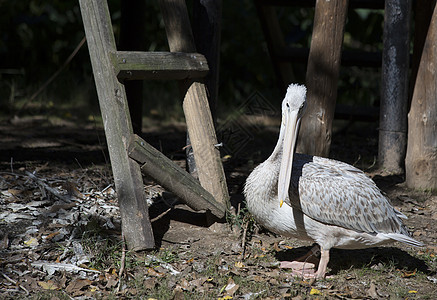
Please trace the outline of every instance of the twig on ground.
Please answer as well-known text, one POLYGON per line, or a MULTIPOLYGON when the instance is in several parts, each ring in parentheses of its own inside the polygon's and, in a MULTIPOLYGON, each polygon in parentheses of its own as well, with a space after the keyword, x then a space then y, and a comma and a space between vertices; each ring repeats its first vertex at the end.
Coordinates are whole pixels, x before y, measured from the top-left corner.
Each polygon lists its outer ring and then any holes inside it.
POLYGON ((20 288, 26 292, 26 295, 29 295, 29 291, 24 287, 22 285, 18 284, 18 282, 12 279, 8 276, 2 272, 1 271, 2 276, 7 280, 15 285, 16 285, 20 288))
POLYGON ((242 238, 242 247, 241 260, 244 260, 245 256, 245 248, 246 244, 247 230, 249 225, 249 221, 247 221, 244 226, 242 238))
POLYGON ((156 217, 150 220, 151 224, 152 223, 160 219, 164 216, 170 211, 172 210, 172 207, 168 208, 167 210, 156 217))
POLYGON ((45 183, 33 174, 27 171, 26 170, 26 175, 33 180, 41 187, 45 190, 54 195, 54 196, 67 203, 70 203, 71 201, 62 195, 56 190, 51 187, 45 183))
POLYGON ((124 235, 122 232, 122 253, 120 265, 119 276, 119 281, 116 289, 116 293, 118 293, 120 291, 122 280, 123 272, 124 274, 126 255, 126 245, 124 235))
POLYGON ((182 272, 177 271, 173 266, 168 263, 165 262, 159 258, 153 255, 147 255, 146 258, 150 260, 152 262, 156 262, 160 264, 160 266, 168 270, 169 270, 172 275, 177 275, 181 273, 182 272))

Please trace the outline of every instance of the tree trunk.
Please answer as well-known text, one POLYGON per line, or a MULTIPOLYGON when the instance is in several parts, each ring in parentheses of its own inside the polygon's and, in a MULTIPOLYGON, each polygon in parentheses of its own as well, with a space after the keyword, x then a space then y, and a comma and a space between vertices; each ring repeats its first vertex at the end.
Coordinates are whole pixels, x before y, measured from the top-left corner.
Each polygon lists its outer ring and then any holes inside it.
POLYGON ((328 156, 331 142, 332 128, 332 123, 334 116, 337 93, 337 88, 345 23, 346 19, 348 4, 348 0, 330 1, 322 1, 320 0, 316 2, 316 7, 314 21, 314 28, 308 62, 308 67, 306 77, 308 106, 307 111, 304 115, 302 121, 297 148, 298 152, 314 155, 324 156, 328 156))
POLYGON ((407 134, 408 88, 409 58, 409 33, 410 21, 411 1, 407 0, 385 0, 385 7, 382 71, 381 101, 379 131, 379 144, 378 154, 379 166, 387 172, 395 174, 403 174, 407 140, 406 134, 407 134))
POLYGON ((406 182, 408 187, 422 189, 437 189, 437 76, 435 70, 437 62, 437 13, 436 6, 433 7, 433 13, 423 50, 414 88, 411 107, 408 117, 408 140, 406 162, 406 182))

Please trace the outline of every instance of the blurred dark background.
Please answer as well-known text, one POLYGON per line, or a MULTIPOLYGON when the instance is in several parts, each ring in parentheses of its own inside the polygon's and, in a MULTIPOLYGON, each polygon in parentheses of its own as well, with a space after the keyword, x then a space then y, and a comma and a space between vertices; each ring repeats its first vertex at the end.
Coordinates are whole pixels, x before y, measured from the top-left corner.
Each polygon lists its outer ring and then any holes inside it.
MULTIPOLYGON (((92 72, 86 42, 71 61, 48 86, 31 101, 31 97, 63 64, 84 37, 78 1, 48 0, 12 1, 0 0, 2 14, 0 18, 2 31, 0 41, 0 116, 2 120, 18 117, 40 115, 78 123, 101 121, 92 72)), ((219 90, 218 123, 226 120, 229 115, 255 92, 259 93, 273 105, 279 108, 283 95, 277 83, 255 6, 252 0, 223 2, 219 90)), ((380 69, 370 67, 342 66, 340 75, 337 104, 346 104, 350 107, 378 107, 380 94, 380 69)), ((349 9, 343 49, 362 50, 373 52, 382 50, 383 10, 349 9)), ((184 121, 176 82, 148 81, 144 85, 144 128, 151 124, 146 120, 153 120, 159 124, 184 121)), ((306 48, 310 46, 314 12, 314 7, 276 7, 287 45, 306 48)), ((145 42, 147 51, 168 51, 164 26, 157 1, 147 1, 144 24, 147 38, 145 42)), ((109 4, 117 43, 120 35, 120 0, 109 0, 109 4)), ((305 82, 306 61, 293 64, 294 82, 301 83, 305 82)), ((335 135, 351 129, 350 120, 339 120, 334 123, 333 147, 336 147, 335 135)), ((354 122, 354 126, 369 128, 373 146, 376 154, 377 124, 354 122)), ((187 1, 189 11, 192 6, 191 1, 187 1)))

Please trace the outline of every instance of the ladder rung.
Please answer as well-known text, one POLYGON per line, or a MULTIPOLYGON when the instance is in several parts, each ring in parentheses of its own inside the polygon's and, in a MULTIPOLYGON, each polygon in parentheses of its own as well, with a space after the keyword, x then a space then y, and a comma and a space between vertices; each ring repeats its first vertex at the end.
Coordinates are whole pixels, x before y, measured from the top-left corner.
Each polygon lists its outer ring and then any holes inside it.
POLYGON ((118 51, 111 54, 111 59, 115 69, 116 74, 119 80, 132 80, 153 79, 158 80, 162 79, 167 80, 179 80, 191 78, 200 78, 206 76, 209 70, 206 58, 202 54, 196 53, 168 52, 145 52, 123 51, 118 51))

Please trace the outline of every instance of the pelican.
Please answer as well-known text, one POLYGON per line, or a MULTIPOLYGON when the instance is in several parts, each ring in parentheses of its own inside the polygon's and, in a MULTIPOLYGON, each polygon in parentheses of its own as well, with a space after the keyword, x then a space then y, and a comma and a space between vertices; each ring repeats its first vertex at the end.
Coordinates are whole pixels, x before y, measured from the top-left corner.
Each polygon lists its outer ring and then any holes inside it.
POLYGON ((419 247, 424 245, 410 236, 401 219, 407 217, 394 208, 372 180, 360 170, 346 163, 325 158, 294 153, 300 121, 306 106, 306 89, 304 85, 291 84, 282 103, 282 120, 278 141, 270 157, 254 169, 246 180, 244 191, 247 207, 258 223, 275 233, 314 242, 320 247, 320 261, 316 272, 304 273, 304 277, 317 279, 325 277, 331 248, 350 249, 362 249, 396 241, 419 247))

